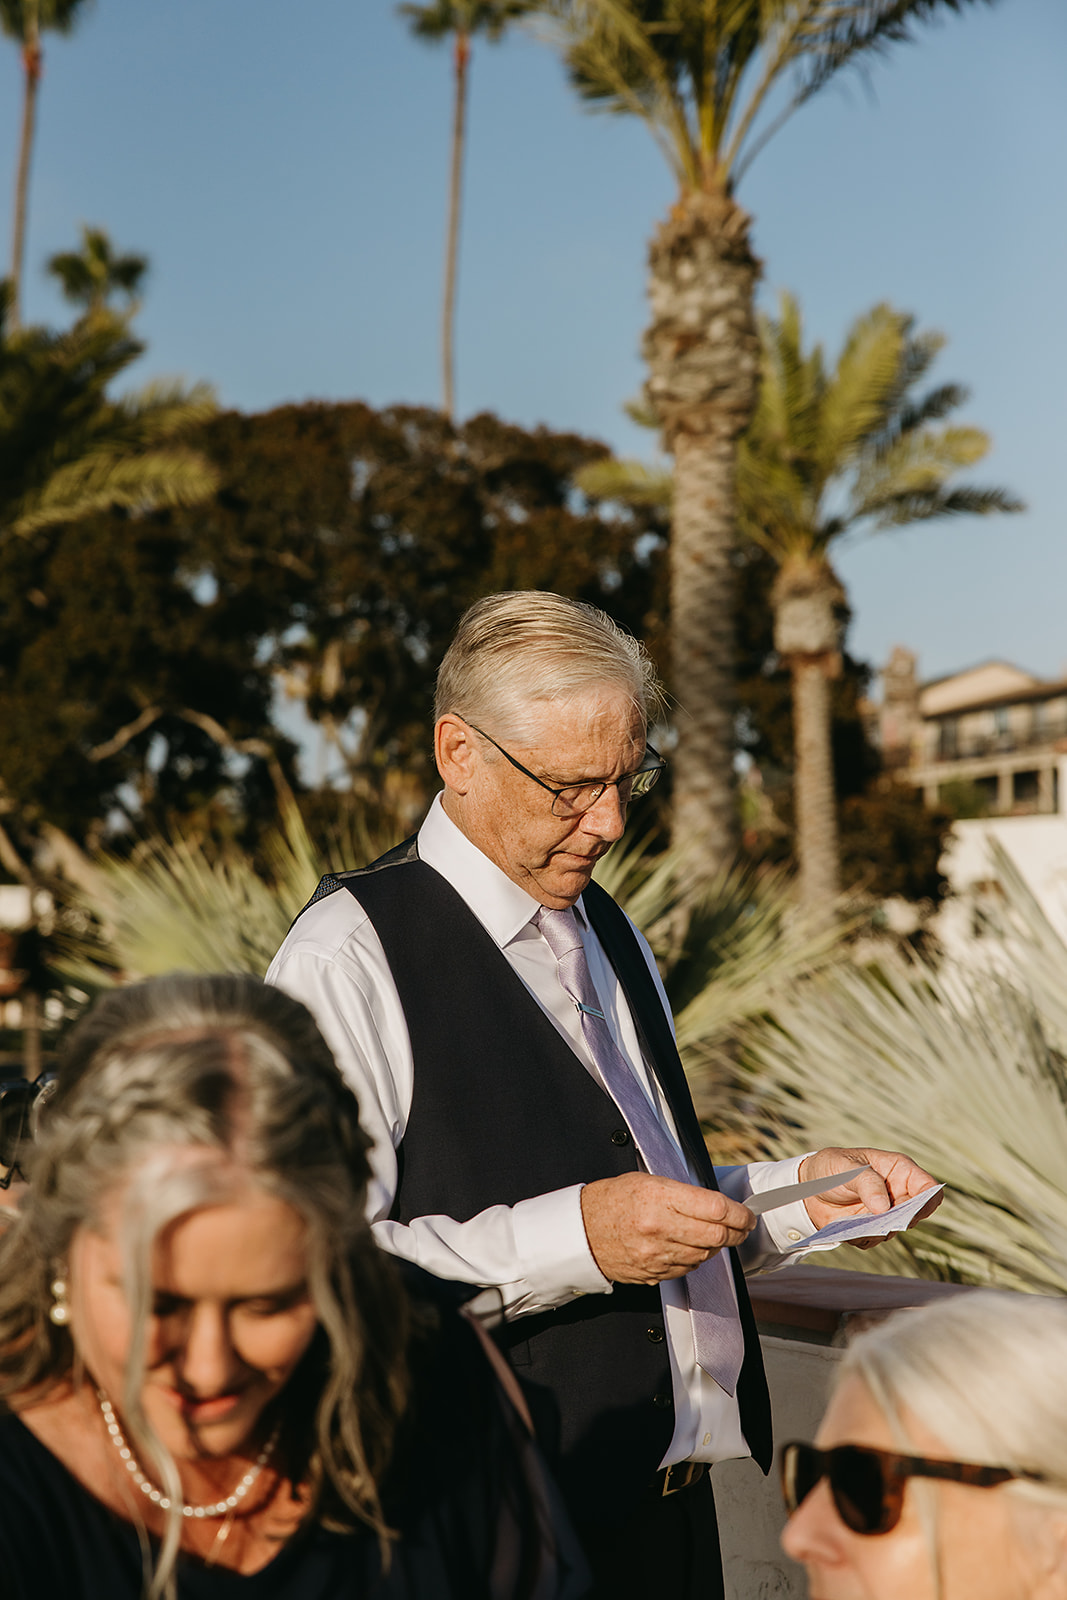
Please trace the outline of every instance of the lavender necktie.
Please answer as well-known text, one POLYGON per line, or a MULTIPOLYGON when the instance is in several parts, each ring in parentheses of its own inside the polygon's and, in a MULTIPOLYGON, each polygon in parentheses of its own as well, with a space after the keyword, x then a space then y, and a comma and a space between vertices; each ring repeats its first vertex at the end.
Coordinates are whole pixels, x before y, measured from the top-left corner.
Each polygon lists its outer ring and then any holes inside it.
MULTIPOLYGON (((605 1087, 620 1111, 649 1172, 689 1184, 691 1178, 682 1155, 614 1041, 603 1014, 593 982, 574 911, 542 908, 535 919, 557 962, 561 985, 579 1010, 583 1036, 605 1087)), ((722 1250, 685 1275, 698 1364, 727 1392, 733 1395, 745 1352, 727 1254, 722 1250)))

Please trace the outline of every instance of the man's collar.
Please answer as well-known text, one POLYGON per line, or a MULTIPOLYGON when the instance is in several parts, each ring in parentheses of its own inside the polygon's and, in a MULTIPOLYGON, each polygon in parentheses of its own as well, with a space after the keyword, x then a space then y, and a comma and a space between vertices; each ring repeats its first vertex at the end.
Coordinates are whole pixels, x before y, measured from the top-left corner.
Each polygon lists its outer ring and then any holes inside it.
MULTIPOLYGON (((418 834, 419 858, 433 868, 454 888, 502 949, 533 919, 541 904, 517 884, 468 839, 445 812, 440 792, 435 798, 418 834)), ((586 922, 580 900, 574 908, 582 925, 586 922)))

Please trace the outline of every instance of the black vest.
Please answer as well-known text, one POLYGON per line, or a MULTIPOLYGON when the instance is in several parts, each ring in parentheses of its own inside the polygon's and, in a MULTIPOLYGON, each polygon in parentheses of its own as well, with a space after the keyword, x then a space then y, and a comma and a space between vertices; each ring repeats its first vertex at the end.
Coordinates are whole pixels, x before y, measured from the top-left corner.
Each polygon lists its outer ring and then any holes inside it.
MULTIPOLYGON (((402 1222, 434 1213, 465 1221, 494 1204, 508 1205, 569 1186, 638 1170, 638 1158, 621 1114, 556 1029, 462 899, 439 874, 420 860, 411 839, 365 869, 324 877, 312 901, 343 887, 363 905, 381 941, 404 1011, 413 1053, 414 1089, 409 1119, 398 1152, 398 1186, 391 1216, 402 1222)), ((524 1382, 542 1437, 572 1512, 578 1520, 623 1520, 654 1474, 674 1432, 674 1409, 661 1298, 656 1287, 616 1285, 612 1293, 579 1296, 553 1312, 524 1316, 503 1325, 497 1335, 524 1382)), ((672 1112, 688 1158, 710 1188, 715 1179, 667 1019, 630 923, 608 895, 592 883, 583 896, 584 909, 621 981, 643 1048, 672 1112)), ((770 1459, 770 1410, 758 1341, 740 1265, 731 1258, 747 1348, 738 1394, 745 1440, 766 1472, 770 1459)))

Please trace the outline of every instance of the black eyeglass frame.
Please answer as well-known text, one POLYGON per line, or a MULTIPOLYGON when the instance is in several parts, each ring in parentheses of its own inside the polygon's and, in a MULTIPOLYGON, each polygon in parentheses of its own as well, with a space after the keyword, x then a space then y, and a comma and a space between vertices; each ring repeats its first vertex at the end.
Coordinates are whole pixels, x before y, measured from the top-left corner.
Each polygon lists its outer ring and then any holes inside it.
POLYGON ((792 1515, 824 1477, 828 1481, 835 1511, 848 1528, 860 1536, 884 1535, 896 1527, 901 1517, 906 1481, 912 1477, 958 1482, 972 1487, 993 1487, 1012 1480, 1044 1481, 1043 1475, 999 1467, 902 1454, 847 1443, 824 1451, 804 1442, 792 1441, 782 1446, 780 1466, 781 1490, 788 1514, 792 1515), (873 1463, 878 1467, 879 1495, 876 1518, 850 1497, 850 1485, 841 1479, 849 1464, 873 1463), (806 1464, 808 1471, 802 1475, 808 1486, 798 1494, 799 1465, 806 1464))
POLYGON ((562 819, 583 815, 595 805, 608 787, 620 785, 629 780, 635 785, 638 778, 645 777, 649 780, 639 788, 632 788, 627 800, 646 795, 655 784, 661 772, 666 768, 667 762, 650 744, 646 744, 645 758, 641 766, 633 772, 620 775, 617 779, 596 780, 582 784, 572 784, 554 788, 524 766, 490 736, 475 725, 467 723, 470 728, 484 738, 517 770, 552 795, 552 814, 562 819), (561 796, 572 790, 579 790, 590 787, 596 791, 587 804, 577 809, 561 812, 556 809, 561 796))

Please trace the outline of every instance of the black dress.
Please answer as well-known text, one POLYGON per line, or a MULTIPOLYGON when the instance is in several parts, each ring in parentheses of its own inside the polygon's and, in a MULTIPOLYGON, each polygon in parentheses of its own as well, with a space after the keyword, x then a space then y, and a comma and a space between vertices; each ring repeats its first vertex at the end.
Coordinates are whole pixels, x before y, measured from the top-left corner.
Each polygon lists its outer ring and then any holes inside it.
MULTIPOLYGON (((472 1330, 457 1314, 438 1305, 433 1335, 424 1336, 414 1364, 415 1395, 383 1496, 386 1517, 399 1532, 388 1571, 383 1573, 376 1536, 367 1529, 344 1535, 313 1526, 297 1533, 261 1571, 245 1576, 182 1553, 177 1568, 178 1600, 580 1600, 587 1590, 584 1562, 541 1461, 497 1383, 472 1330)), ((140 1600, 146 1581, 137 1529, 98 1501, 13 1414, 0 1415, 0 1595, 5 1600, 140 1600)))

